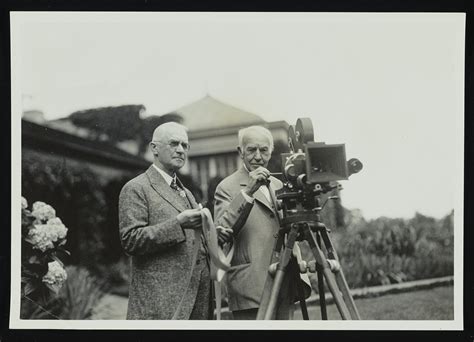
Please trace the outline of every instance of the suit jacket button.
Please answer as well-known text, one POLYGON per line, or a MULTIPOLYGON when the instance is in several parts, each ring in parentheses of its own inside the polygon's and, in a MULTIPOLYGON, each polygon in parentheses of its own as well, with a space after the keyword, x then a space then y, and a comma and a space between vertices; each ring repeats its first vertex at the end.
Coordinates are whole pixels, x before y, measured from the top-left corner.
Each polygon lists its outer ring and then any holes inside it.
POLYGON ((270 215, 271 218, 274 218, 275 216, 272 212, 270 215))

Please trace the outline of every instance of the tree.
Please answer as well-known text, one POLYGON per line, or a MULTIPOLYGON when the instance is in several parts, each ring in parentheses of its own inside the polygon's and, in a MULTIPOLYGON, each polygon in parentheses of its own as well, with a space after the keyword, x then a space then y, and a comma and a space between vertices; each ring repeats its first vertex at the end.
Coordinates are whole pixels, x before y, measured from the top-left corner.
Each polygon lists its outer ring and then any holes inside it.
POLYGON ((145 106, 141 105, 124 105, 115 107, 106 107, 90 109, 74 112, 69 117, 72 123, 77 126, 88 129, 91 133, 91 137, 95 139, 101 139, 105 136, 106 139, 114 143, 137 138, 141 131, 142 125, 142 120, 139 115, 145 110, 145 106))
POLYGON ((97 140, 106 140, 115 143, 130 140, 135 140, 139 145, 139 153, 143 154, 146 152, 148 145, 152 138, 153 132, 157 126, 167 122, 172 122, 183 123, 183 119, 178 113, 172 112, 160 116, 156 115, 151 115, 141 119, 140 114, 145 110, 145 106, 141 105, 125 105, 121 106, 96 108, 74 112, 69 117, 72 123, 79 127, 88 129, 90 133, 90 138, 97 140))
POLYGON ((172 113, 165 114, 161 116, 155 115, 151 115, 143 119, 141 125, 139 141, 140 141, 140 153, 146 152, 148 144, 152 139, 153 133, 156 127, 164 123, 168 122, 172 122, 183 123, 183 119, 178 113, 170 112, 172 113))

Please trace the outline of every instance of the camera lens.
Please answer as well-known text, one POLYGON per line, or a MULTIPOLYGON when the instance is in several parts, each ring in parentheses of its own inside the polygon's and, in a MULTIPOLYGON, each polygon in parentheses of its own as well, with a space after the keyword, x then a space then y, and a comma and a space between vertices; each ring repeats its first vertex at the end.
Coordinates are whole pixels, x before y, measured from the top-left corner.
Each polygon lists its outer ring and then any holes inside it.
POLYGON ((363 164, 358 159, 354 158, 351 158, 347 163, 349 174, 350 175, 356 173, 357 173, 362 170, 363 166, 363 164))

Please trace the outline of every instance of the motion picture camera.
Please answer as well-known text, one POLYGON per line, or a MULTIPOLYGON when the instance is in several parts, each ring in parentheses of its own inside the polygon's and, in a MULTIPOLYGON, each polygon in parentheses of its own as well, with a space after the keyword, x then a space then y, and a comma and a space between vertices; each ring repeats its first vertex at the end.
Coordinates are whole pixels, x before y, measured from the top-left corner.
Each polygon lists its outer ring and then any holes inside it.
POLYGON ((291 125, 288 132, 288 140, 290 152, 281 154, 281 161, 282 169, 281 176, 284 184, 283 188, 277 191, 277 199, 283 201, 292 199, 303 204, 308 209, 315 204, 312 198, 336 189, 341 189, 340 184, 336 181, 343 180, 347 180, 351 174, 357 173, 362 169, 363 165, 358 159, 354 158, 346 161, 345 144, 329 144, 314 141, 314 129, 310 118, 298 118, 295 126, 291 125))

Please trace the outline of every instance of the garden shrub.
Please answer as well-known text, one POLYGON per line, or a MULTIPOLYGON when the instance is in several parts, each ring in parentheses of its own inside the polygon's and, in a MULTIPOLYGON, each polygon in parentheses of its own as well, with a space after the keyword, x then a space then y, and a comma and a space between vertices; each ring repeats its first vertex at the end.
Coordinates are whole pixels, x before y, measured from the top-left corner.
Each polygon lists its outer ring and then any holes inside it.
POLYGON ((106 221, 106 201, 98 177, 86 166, 68 167, 60 161, 49 160, 46 162, 31 156, 22 160, 22 194, 30 201, 40 200, 52 205, 65 224, 69 228, 66 248, 72 253, 67 263, 80 264, 91 266, 103 261, 104 255, 104 243, 106 239, 103 227, 106 221))
POLYGON ((453 211, 440 221, 417 213, 412 219, 392 219, 383 217, 368 221, 362 221, 344 231, 337 231, 334 235, 339 257, 348 282, 353 287, 370 286, 409 280, 424 279, 452 275, 454 268, 454 256, 453 211))
POLYGON ((59 292, 57 296, 51 298, 40 306, 34 303, 28 301, 22 306, 23 318, 36 319, 50 319, 81 320, 90 319, 93 313, 95 308, 105 293, 105 282, 95 277, 84 267, 72 266, 67 266, 66 270, 68 277, 64 285, 59 292), (29 317, 25 317, 27 313, 29 317))
POLYGON ((50 205, 40 201, 34 202, 30 208, 27 199, 22 196, 21 201, 21 304, 20 317, 24 319, 35 318, 45 314, 56 317, 43 307, 53 300, 64 284, 68 276, 61 258, 68 254, 64 247, 68 230, 56 213, 55 209, 50 205))

